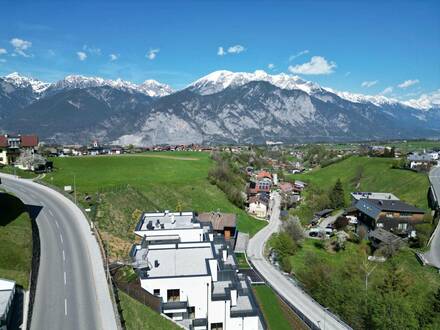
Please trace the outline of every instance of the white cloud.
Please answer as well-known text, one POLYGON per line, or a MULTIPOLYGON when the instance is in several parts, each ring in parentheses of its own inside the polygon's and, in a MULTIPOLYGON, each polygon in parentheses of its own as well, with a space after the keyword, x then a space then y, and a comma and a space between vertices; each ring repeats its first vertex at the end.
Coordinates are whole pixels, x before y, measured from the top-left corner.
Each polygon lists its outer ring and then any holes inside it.
POLYGON ((32 55, 27 53, 26 51, 32 46, 32 42, 17 38, 14 38, 10 40, 11 45, 14 47, 14 53, 20 55, 24 57, 31 57, 32 55))
POLYGON ((160 49, 156 48, 158 49, 151 49, 147 52, 146 56, 149 60, 153 60, 155 59, 157 55, 160 50, 160 49))
POLYGON ((50 48, 47 52, 48 56, 51 56, 52 57, 56 55, 55 51, 51 49, 50 48))
POLYGON ((404 89, 419 83, 419 80, 417 79, 413 80, 409 79, 411 80, 407 80, 398 85, 398 87, 404 89))
POLYGON ((111 54, 109 55, 110 61, 117 61, 115 60, 119 59, 119 55, 117 54, 111 54))
POLYGON ((7 61, 5 59, 1 58, 0 59, 0 63, 4 63, 7 61))
POLYGON ((221 47, 218 47, 217 55, 222 56, 226 55, 227 54, 224 49, 224 48, 220 46, 221 47))
POLYGON ((275 65, 273 63, 269 63, 267 67, 269 68, 267 69, 271 69, 271 70, 275 68, 275 65))
POLYGON ((235 45, 230 47, 229 47, 227 51, 228 51, 228 53, 234 54, 238 54, 246 50, 245 49, 242 45, 235 45))
POLYGON ((371 87, 377 84, 378 82, 378 80, 374 80, 376 81, 366 81, 362 82, 361 86, 367 88, 371 87))
POLYGON ((78 58, 80 61, 84 61, 87 57, 87 54, 85 52, 79 51, 76 53, 78 58))
POLYGON ((0 55, 7 54, 7 53, 6 49, 2 48, 0 48, 0 55))
POLYGON ((90 46, 86 45, 83 45, 83 51, 84 51, 92 55, 96 55, 100 56, 101 54, 101 49, 96 47, 90 46))
POLYGON ((384 95, 392 93, 394 88, 391 86, 387 87, 379 94, 384 95))
POLYGON ((422 109, 427 109, 435 107, 440 107, 440 89, 427 93, 425 93, 421 95, 418 99, 412 99, 405 102, 404 103, 410 106, 422 109))
POLYGON ((345 73, 345 77, 347 77, 352 73, 349 71, 345 73))
POLYGON ((288 70, 292 73, 297 74, 307 74, 311 75, 330 74, 334 72, 334 70, 337 66, 335 62, 328 62, 324 57, 320 56, 313 56, 310 61, 302 64, 301 65, 289 66, 288 70))
POLYGON ((297 58, 303 55, 305 55, 309 53, 309 50, 305 50, 301 51, 295 54, 290 56, 289 59, 289 61, 292 61, 297 58))

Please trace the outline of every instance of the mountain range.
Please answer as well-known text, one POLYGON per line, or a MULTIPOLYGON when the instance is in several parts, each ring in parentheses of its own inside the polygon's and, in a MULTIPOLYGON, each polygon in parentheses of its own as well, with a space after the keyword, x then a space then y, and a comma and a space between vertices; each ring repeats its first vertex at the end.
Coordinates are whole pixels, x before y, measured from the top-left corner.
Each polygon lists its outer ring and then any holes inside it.
POLYGON ((283 74, 271 75, 263 71, 248 72, 232 72, 223 70, 214 72, 192 83, 184 89, 176 91, 169 86, 150 79, 139 85, 123 80, 108 80, 101 78, 72 75, 54 83, 48 83, 14 73, 0 78, 0 132, 35 133, 45 142, 86 144, 95 139, 107 143, 146 145, 160 144, 217 143, 264 143, 268 141, 296 142, 341 141, 407 138, 440 138, 440 105, 425 99, 403 102, 380 95, 372 96, 336 91, 291 75, 283 74))

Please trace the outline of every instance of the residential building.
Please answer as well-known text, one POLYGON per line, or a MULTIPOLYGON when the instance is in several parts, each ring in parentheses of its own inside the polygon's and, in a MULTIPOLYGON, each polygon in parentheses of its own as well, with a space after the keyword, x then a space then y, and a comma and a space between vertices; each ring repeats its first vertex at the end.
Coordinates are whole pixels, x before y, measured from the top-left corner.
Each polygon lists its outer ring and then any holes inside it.
POLYGON ((198 216, 199 221, 203 224, 204 223, 211 223, 214 232, 223 235, 226 240, 235 239, 237 233, 236 228, 236 214, 231 213, 211 212, 206 213, 200 213, 198 216))
POLYGON ((359 200, 362 199, 366 199, 381 200, 379 199, 386 200, 399 200, 399 198, 395 196, 395 195, 391 193, 379 192, 352 192, 351 194, 352 202, 354 203, 359 200))
POLYGON ((423 222, 424 211, 416 207, 399 200, 381 199, 359 199, 354 206, 355 206, 358 211, 358 219, 361 221, 371 229, 382 228, 400 235, 416 236, 415 225, 423 222))
POLYGON ((15 292, 15 283, 16 282, 4 279, 0 279, 0 330, 8 330, 8 325, 10 321, 12 308, 12 303, 14 298, 15 292))
MULTIPOLYGON (((189 222, 187 217, 194 214, 190 212, 183 212, 180 218, 180 212, 170 213, 164 212, 157 215, 158 219, 164 224, 165 213, 169 219, 174 213, 175 226, 172 230, 178 228, 183 232, 189 223, 193 224, 198 223, 203 231, 202 240, 190 241, 171 240, 168 234, 160 235, 158 232, 171 230, 160 225, 149 231, 156 231, 155 238, 162 237, 164 240, 150 239, 154 236, 144 235, 141 244, 134 245, 130 253, 133 261, 133 266, 140 278, 141 287, 150 293, 161 298, 161 308, 162 312, 187 329, 224 329, 228 330, 243 329, 257 330, 261 325, 260 314, 248 280, 245 276, 237 272, 237 262, 232 249, 223 236, 213 232, 211 224, 203 225, 195 218, 191 217, 189 222)), ((186 232, 181 234, 177 232, 175 236, 188 238, 186 232)), ((143 214, 153 218, 152 213, 143 214)))
POLYGON ((134 233, 141 237, 145 237, 149 241, 156 241, 167 240, 179 242, 200 242, 204 240, 204 233, 205 231, 193 212, 172 212, 167 211, 163 212, 144 213, 141 215, 137 225, 136 225, 134 233))
POLYGON ((39 141, 37 136, 33 135, 0 135, 0 164, 5 165, 9 165, 14 164, 19 157, 21 153, 25 151, 29 153, 34 153, 38 147, 39 141))
POLYGON ((270 199, 268 194, 261 193, 254 196, 250 197, 248 203, 249 203, 248 212, 260 218, 264 218, 266 217, 268 213, 269 199, 270 199))

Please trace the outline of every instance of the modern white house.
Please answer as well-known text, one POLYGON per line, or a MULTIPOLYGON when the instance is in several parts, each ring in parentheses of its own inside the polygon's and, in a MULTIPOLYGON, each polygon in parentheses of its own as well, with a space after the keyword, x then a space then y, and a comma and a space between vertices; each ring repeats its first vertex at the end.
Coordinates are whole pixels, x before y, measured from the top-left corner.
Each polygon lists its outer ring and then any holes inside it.
POLYGON ((172 212, 167 211, 163 212, 143 213, 140 218, 134 232, 137 236, 144 237, 149 241, 176 240, 180 242, 198 242, 203 241, 204 230, 193 212, 172 212))
POLYGON ((15 293, 15 283, 16 282, 4 279, 0 279, 0 330, 8 330, 8 323, 10 319, 11 309, 15 293))
POLYGON ((238 273, 237 263, 232 249, 222 235, 213 233, 212 226, 201 225, 192 212, 172 213, 156 213, 156 218, 150 213, 145 213, 141 219, 153 224, 159 219, 160 223, 155 229, 143 230, 142 224, 136 231, 136 235, 144 234, 141 244, 134 245, 130 254, 133 261, 133 266, 140 278, 141 287, 150 293, 161 298, 161 308, 162 312, 186 328, 201 330, 239 329, 254 330, 261 328, 260 314, 248 280, 244 275, 238 273), (202 235, 198 237, 198 232, 194 229, 194 241, 189 240, 191 230, 187 228, 189 223, 202 230, 202 235), (168 218, 172 218, 173 226, 167 228, 168 218), (170 229, 173 234, 169 234, 170 229))

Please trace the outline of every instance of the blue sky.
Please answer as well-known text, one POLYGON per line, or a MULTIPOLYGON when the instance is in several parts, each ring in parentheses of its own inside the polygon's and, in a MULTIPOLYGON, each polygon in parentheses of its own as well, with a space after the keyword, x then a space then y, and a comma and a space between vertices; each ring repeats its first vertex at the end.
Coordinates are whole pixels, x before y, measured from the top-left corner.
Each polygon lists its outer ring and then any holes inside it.
POLYGON ((55 81, 69 74, 91 75, 114 79, 118 77, 138 83, 146 79, 155 79, 177 88, 183 87, 192 81, 215 70, 250 71, 262 69, 272 73, 284 72, 298 74, 304 78, 332 88, 367 94, 378 94, 383 92, 387 95, 405 99, 440 89, 440 1, 285 1, 279 2, 257 1, 162 1, 148 4, 144 1, 92 1, 82 4, 77 1, 35 1, 27 3, 16 1, 0 1, 0 76, 15 71, 47 81, 55 81))

